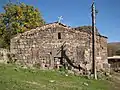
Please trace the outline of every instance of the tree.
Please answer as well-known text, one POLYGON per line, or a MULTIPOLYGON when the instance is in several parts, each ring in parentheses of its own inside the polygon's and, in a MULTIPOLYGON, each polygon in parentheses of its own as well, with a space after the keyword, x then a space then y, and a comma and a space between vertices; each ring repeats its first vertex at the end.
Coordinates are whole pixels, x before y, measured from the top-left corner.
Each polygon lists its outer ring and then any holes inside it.
POLYGON ((107 49, 108 47, 107 51, 108 49, 108 54, 109 58, 111 56, 117 55, 120 55, 119 53, 120 51, 120 42, 115 42, 111 43, 108 43, 107 49))
POLYGON ((34 8, 33 6, 27 5, 23 3, 16 4, 10 3, 9 3, 5 5, 4 8, 5 12, 0 14, 0 38, 1 36, 0 41, 2 42, 0 42, 2 45, 2 47, 9 47, 10 43, 10 39, 15 35, 18 33, 22 33, 28 30, 30 30, 34 28, 39 27, 45 24, 45 22, 42 17, 41 14, 38 9, 34 8))
POLYGON ((120 55, 120 50, 117 50, 116 53, 116 55, 120 55))

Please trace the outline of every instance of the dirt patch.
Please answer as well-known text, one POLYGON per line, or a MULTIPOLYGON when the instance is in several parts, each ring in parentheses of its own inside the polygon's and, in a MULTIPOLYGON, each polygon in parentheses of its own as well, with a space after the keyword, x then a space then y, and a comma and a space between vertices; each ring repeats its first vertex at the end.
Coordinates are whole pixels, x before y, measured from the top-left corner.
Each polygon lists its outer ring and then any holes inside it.
POLYGON ((112 80, 110 82, 112 86, 114 89, 110 89, 113 90, 120 90, 120 73, 116 73, 112 74, 112 80))

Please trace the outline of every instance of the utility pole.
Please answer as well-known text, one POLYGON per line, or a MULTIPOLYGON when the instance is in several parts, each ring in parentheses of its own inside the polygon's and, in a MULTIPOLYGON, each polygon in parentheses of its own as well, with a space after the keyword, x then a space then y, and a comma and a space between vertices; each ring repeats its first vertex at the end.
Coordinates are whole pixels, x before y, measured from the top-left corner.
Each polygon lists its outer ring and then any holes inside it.
POLYGON ((92 72, 94 75, 94 77, 97 81, 97 77, 96 66, 96 26, 95 28, 96 20, 96 15, 95 4, 94 0, 93 0, 92 7, 92 72))

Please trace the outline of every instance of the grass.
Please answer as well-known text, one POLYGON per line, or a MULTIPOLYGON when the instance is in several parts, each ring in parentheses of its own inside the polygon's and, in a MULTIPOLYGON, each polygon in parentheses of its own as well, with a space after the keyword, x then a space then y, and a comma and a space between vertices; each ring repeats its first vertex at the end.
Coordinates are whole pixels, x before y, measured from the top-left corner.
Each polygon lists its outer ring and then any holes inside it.
POLYGON ((110 84, 105 80, 91 80, 81 77, 70 75, 66 76, 63 74, 57 71, 50 71, 46 70, 46 71, 35 69, 24 69, 14 65, 10 65, 0 64, 0 90, 110 90, 110 84))

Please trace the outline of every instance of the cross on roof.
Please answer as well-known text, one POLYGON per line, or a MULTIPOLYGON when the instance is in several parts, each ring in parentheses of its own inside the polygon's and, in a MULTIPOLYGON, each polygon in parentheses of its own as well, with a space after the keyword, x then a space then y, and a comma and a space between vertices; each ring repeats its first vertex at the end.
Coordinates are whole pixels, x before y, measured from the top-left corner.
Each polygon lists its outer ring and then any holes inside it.
POLYGON ((60 21, 63 20, 63 17, 61 16, 59 16, 58 19, 58 23, 62 22, 60 21))

